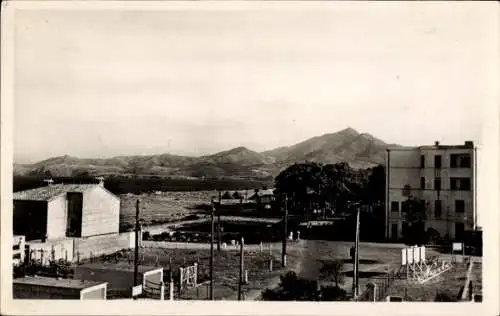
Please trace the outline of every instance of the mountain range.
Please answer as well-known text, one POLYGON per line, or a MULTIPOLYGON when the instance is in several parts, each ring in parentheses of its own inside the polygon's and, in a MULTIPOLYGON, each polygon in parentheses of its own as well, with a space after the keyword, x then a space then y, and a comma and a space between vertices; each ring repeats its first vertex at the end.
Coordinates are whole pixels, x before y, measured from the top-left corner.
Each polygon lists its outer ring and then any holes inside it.
POLYGON ((110 158, 94 159, 88 159, 78 158, 66 155, 52 158, 31 164, 14 164, 14 175, 35 175, 48 174, 62 177, 84 175, 153 175, 167 177, 198 178, 205 177, 210 178, 221 177, 267 178, 276 176, 281 170, 294 163, 312 161, 326 164, 330 163, 347 162, 353 168, 367 168, 384 163, 384 154, 387 148, 398 146, 394 144, 388 144, 366 133, 360 133, 352 128, 347 128, 337 132, 311 138, 294 145, 261 152, 256 152, 244 147, 240 147, 210 155, 194 157, 164 154, 141 156, 119 156, 110 158))

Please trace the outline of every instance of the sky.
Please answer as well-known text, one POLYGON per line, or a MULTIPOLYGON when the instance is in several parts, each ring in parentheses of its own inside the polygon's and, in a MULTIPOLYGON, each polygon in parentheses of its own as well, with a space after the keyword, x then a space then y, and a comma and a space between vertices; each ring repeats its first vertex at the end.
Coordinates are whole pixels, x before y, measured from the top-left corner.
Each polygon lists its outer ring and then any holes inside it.
POLYGON ((369 133, 385 142, 406 145, 427 145, 435 142, 459 144, 471 139, 480 145, 484 129, 482 122, 493 100, 497 88, 492 79, 496 78, 497 40, 496 11, 486 7, 449 3, 391 4, 361 3, 350 5, 296 5, 218 10, 189 9, 149 10, 107 10, 79 11, 44 10, 18 11, 15 16, 14 157, 15 162, 30 162, 66 154, 79 157, 106 157, 118 155, 168 153, 187 155, 202 155, 241 146, 260 151, 293 144, 309 138, 351 127, 361 132, 369 133))

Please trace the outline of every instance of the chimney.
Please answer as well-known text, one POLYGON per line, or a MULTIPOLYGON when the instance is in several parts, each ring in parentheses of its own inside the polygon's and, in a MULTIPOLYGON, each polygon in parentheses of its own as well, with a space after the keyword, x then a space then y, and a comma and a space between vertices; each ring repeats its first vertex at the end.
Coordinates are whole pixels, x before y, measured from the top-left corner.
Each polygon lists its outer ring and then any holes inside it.
POLYGON ((435 146, 438 147, 440 143, 438 142, 440 141, 435 141, 435 146))
POLYGON ((474 146, 473 141, 465 141, 465 146, 468 148, 473 148, 474 146))
POLYGON ((96 177, 96 181, 97 180, 99 181, 98 185, 101 187, 104 187, 104 177, 100 176, 101 177, 96 177))

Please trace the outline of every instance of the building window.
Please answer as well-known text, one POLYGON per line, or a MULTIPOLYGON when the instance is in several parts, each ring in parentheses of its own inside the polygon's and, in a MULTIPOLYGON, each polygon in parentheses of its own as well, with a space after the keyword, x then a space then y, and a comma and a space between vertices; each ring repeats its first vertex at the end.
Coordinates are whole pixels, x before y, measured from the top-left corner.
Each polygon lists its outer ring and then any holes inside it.
POLYGON ((426 156, 422 155, 421 156, 420 162, 421 168, 425 168, 425 157, 426 156))
POLYGON ((470 178, 450 178, 450 189, 453 190, 460 190, 467 191, 471 190, 471 182, 470 178))
POLYGON ((440 155, 436 155, 434 158, 434 164, 435 168, 441 168, 442 166, 442 156, 440 155))
POLYGON ((436 200, 435 203, 434 214, 436 218, 440 218, 442 215, 442 201, 440 200, 436 200))
POLYGON ((455 200, 455 212, 458 213, 464 213, 465 209, 465 204, 464 200, 455 200))
POLYGON ((458 241, 463 241, 464 237, 465 230, 465 226, 464 223, 455 223, 455 240, 458 241))
POLYGON ((394 201, 392 202, 391 203, 391 211, 394 212, 399 212, 399 202, 395 201, 394 201))
POLYGON ((402 232, 403 236, 407 235, 408 231, 408 226, 409 228, 408 222, 404 221, 402 224, 402 232))
POLYGON ((425 189, 425 177, 421 177, 420 180, 420 185, 421 189, 425 189))
POLYGON ((401 204, 401 209, 402 213, 406 213, 408 209, 408 201, 403 201, 401 204))
POLYGON ((393 239, 397 239, 398 237, 398 225, 397 223, 393 223, 391 229, 392 227, 391 236, 393 239))
POLYGON ((451 155, 450 156, 450 167, 453 168, 471 168, 471 155, 469 154, 453 154, 451 155))
POLYGON ((440 189, 441 191, 441 178, 436 177, 434 180, 434 189, 439 191, 440 189))

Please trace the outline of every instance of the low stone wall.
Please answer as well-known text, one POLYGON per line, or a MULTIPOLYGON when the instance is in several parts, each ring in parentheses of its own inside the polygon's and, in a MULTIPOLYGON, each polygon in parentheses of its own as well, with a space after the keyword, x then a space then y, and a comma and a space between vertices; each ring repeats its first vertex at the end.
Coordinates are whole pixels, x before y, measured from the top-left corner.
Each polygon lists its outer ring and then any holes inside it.
POLYGON ((74 241, 73 256, 75 260, 79 260, 102 255, 114 253, 123 249, 127 249, 135 247, 135 232, 127 232, 125 233, 97 236, 82 238, 75 238, 74 241))
MULTIPOLYGON (((65 260, 71 262, 75 262, 93 257, 114 253, 123 249, 135 248, 135 232, 125 232, 127 233, 114 234, 80 238, 71 238, 56 240, 48 240, 45 242, 25 242, 29 250, 30 259, 35 260, 41 260, 44 265, 49 264, 50 260, 65 260)), ((142 238, 138 240, 141 242, 142 238)))

